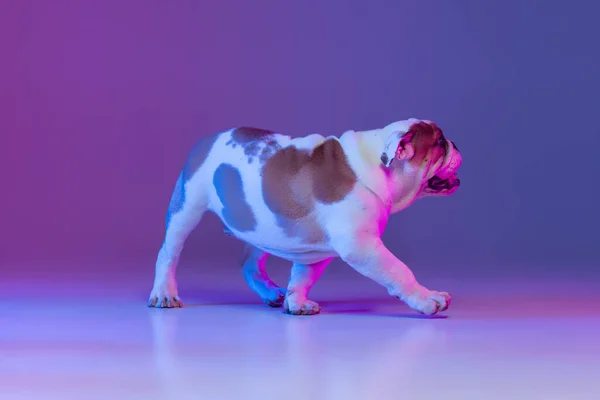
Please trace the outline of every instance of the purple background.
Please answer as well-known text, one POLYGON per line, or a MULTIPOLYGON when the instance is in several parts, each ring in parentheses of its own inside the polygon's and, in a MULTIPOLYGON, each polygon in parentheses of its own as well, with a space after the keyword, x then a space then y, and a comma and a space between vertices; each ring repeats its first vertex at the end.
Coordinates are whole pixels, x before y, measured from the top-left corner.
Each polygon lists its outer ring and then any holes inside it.
MULTIPOLYGON (((75 274, 98 273, 109 275, 127 265, 145 272, 150 286, 156 253, 162 240, 165 213, 172 189, 187 152, 199 137, 238 125, 250 125, 298 135, 315 132, 337 135, 347 129, 371 129, 408 117, 433 119, 457 145, 463 154, 462 187, 453 197, 422 200, 392 219, 383 239, 399 257, 412 266, 447 266, 448 274, 486 273, 547 275, 593 272, 598 263, 598 173, 600 169, 598 112, 600 83, 597 17, 600 5, 589 1, 502 2, 462 1, 329 1, 325 2, 112 0, 98 1, 21 1, 5 2, 0 8, 0 169, 1 179, 0 262, 3 272, 43 276, 60 270, 75 274)), ((210 214, 189 239, 183 257, 201 271, 203 257, 238 262, 242 244, 221 234, 220 223, 210 214)))

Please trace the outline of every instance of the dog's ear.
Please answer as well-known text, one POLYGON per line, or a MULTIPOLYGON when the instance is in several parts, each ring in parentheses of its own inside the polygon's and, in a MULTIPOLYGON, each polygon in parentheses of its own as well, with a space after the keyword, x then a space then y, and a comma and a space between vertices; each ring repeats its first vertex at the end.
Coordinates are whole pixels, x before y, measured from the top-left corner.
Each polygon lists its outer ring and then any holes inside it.
POLYGON ((387 167, 389 167, 394 159, 405 160, 410 160, 414 155, 414 148, 412 143, 413 133, 412 131, 405 132, 399 131, 393 131, 388 135, 384 149, 381 155, 381 162, 387 167))
POLYGON ((427 154, 435 143, 436 133, 433 126, 425 122, 421 121, 410 126, 406 132, 395 130, 388 135, 383 153, 381 155, 381 161, 386 167, 390 166, 394 158, 400 160, 411 161, 411 163, 420 163, 425 159, 427 154))

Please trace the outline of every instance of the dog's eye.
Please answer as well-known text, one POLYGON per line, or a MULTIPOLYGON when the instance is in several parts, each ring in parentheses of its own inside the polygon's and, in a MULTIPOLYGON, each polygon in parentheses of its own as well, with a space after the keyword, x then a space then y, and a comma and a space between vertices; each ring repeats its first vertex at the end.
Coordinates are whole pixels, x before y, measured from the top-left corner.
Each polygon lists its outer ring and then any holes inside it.
POLYGON ((441 137, 436 140, 436 145, 440 146, 445 147, 446 143, 446 139, 443 137, 441 137))

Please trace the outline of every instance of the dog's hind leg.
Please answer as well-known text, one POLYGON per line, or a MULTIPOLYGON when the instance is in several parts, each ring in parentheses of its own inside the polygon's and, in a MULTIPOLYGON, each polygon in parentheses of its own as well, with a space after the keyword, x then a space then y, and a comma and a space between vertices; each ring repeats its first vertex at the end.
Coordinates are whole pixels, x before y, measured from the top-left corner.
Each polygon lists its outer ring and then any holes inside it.
POLYGON ((307 296, 310 290, 322 274, 327 265, 331 262, 332 257, 312 264, 306 264, 294 263, 292 267, 291 274, 287 289, 286 297, 284 303, 284 312, 296 315, 311 315, 318 314, 321 310, 321 306, 317 303, 308 299, 307 296))
POLYGON ((242 267, 243 276, 250 288, 262 299, 264 303, 272 307, 282 307, 285 297, 285 289, 278 287, 268 276, 265 268, 266 260, 269 254, 251 245, 246 244, 245 251, 245 256, 242 267))
POLYGON ((207 207, 207 197, 203 187, 195 187, 186 191, 185 186, 184 176, 182 172, 178 179, 169 204, 166 221, 166 231, 163 243, 157 257, 154 284, 148 302, 148 307, 166 308, 183 307, 182 302, 178 295, 176 276, 176 270, 181 251, 188 236, 200 221, 207 207))

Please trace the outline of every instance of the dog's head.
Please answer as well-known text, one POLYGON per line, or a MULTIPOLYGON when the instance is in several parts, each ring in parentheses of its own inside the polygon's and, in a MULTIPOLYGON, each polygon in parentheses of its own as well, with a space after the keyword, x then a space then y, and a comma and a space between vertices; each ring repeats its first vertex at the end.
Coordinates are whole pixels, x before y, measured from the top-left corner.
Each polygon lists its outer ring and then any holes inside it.
POLYGON ((424 120, 410 119, 393 123, 384 128, 388 133, 384 150, 381 156, 381 160, 385 167, 393 168, 406 180, 412 181, 417 185, 415 195, 419 197, 430 196, 445 196, 455 193, 461 183, 456 173, 462 162, 462 158, 456 145, 445 137, 441 129, 433 122, 424 120))

